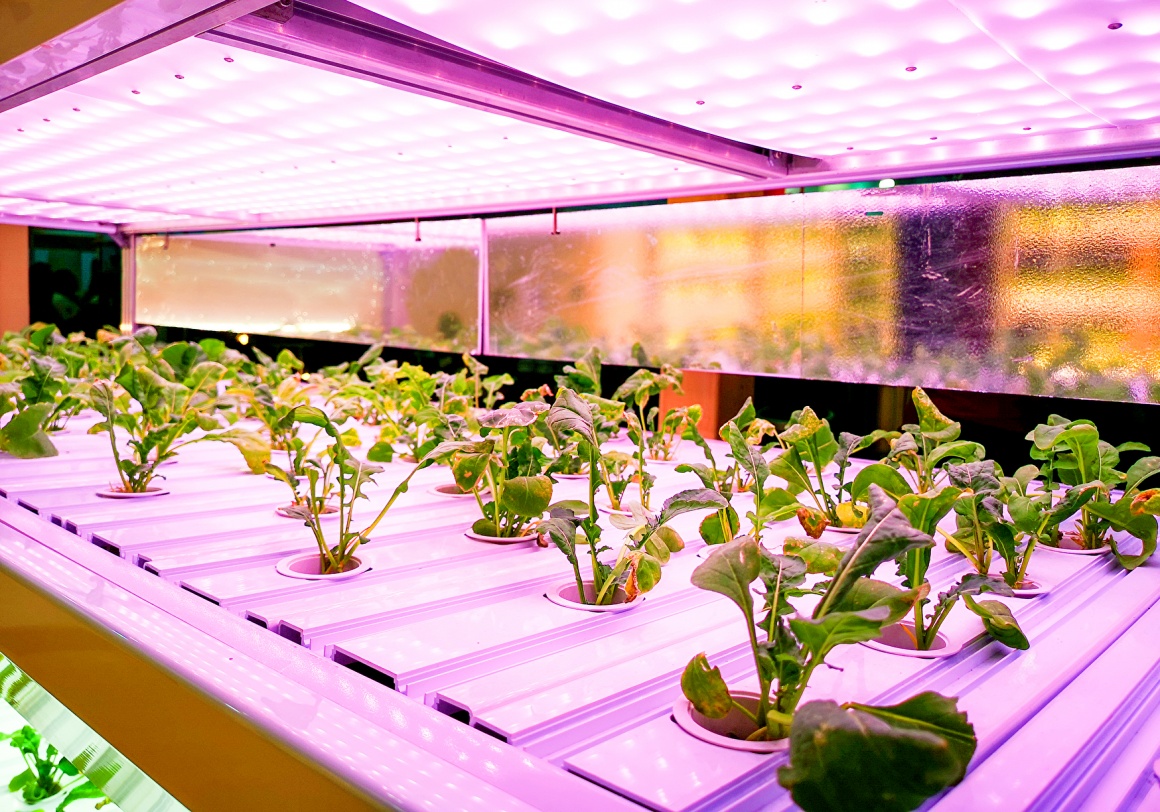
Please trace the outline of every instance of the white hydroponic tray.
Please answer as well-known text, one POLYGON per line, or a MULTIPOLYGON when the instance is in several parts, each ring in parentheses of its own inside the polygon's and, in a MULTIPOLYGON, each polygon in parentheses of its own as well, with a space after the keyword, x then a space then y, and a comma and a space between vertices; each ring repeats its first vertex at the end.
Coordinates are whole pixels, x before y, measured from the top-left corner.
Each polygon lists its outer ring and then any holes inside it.
MULTIPOLYGON (((554 605, 544 594, 572 575, 566 559, 554 548, 484 544, 463 537, 477 513, 474 501, 439 498, 429 486, 450 480, 446 469, 434 467, 418 475, 364 551, 372 570, 352 580, 330 583, 285 578, 273 569, 279 558, 314 547, 306 528, 271 513, 285 498, 285 487, 244 473, 236 450, 208 443, 165 472, 171 495, 133 504, 85 499, 86 488, 101 485, 107 470, 59 458, 27 464, 0 459, 0 485, 12 503, 26 505, 80 535, 66 544, 60 528, 21 520, 22 532, 47 536, 67 556, 85 539, 87 556, 101 548, 110 574, 136 570, 135 577, 217 614, 215 622, 265 626, 265 644, 292 645, 321 664, 366 676, 401 700, 482 731, 522 752, 521 757, 580 776, 608 809, 627 800, 663 812, 714 809, 789 809, 793 804, 775 780, 785 755, 765 756, 719 749, 682 733, 670 716, 682 669, 692 656, 704 650, 735 687, 755 681, 741 616, 727 599, 691 587, 688 576, 699 562, 698 515, 681 516, 674 524, 688 542, 638 608, 612 615, 581 612, 554 605)), ((898 657, 862 646, 842 647, 816 676, 807 697, 890 703, 927 689, 959 697, 978 733, 979 748, 965 782, 927 805, 940 810, 1017 809, 1132 809, 1157 800, 1153 767, 1160 747, 1160 568, 1151 563, 1127 574, 1108 556, 1071 556, 1040 550, 1031 569, 1052 591, 1035 599, 1005 599, 1033 644, 1028 652, 1011 651, 983 637, 980 622, 960 606, 942 629, 963 650, 941 661, 898 657)), ((936 593, 966 573, 966 563, 936 548, 929 575, 936 593)), ((410 466, 392 462, 357 515, 372 517, 410 466)), ((667 466, 656 466, 656 502, 700 482, 667 466)), ((582 497, 585 483, 567 480, 556 485, 556 499, 582 497)), ((770 530, 766 542, 775 547, 787 534, 802 535, 794 522, 770 530)), ((685 443, 681 457, 696 462, 701 452, 685 443)), ((621 538, 605 519, 606 539, 621 538)), ((827 532, 833 544, 853 537, 827 532)))

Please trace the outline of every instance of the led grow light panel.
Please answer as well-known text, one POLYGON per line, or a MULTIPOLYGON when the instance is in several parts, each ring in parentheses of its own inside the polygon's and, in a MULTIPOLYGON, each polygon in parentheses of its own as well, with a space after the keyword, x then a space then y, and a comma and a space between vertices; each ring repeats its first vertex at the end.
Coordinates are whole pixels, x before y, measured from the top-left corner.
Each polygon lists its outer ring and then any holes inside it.
MULTIPOLYGON (((196 39, 187 40, 0 115, 0 195, 100 208, 91 212, 68 210, 70 218, 124 221, 207 218, 242 221, 391 214, 431 208, 560 201, 578 197, 649 193, 739 180, 735 176, 408 93, 270 57, 196 39)), ((56 216, 50 208, 39 216, 56 216)))
MULTIPOLYGON (((1049 41, 1038 19, 1058 15, 1076 29, 1121 7, 1152 7, 1141 30, 1154 30, 1155 2, 1105 4, 1081 13, 1083 0, 1043 0, 1031 4, 981 0, 1012 20, 995 40, 972 19, 973 0, 955 3, 942 0, 680 0, 573 0, 565 4, 543 0, 510 0, 499 15, 491 5, 467 0, 356 0, 360 5, 503 63, 585 93, 694 128, 777 149, 819 156, 833 156, 928 145, 935 149, 951 142, 970 142, 1108 126, 1108 122, 1051 80, 1076 70, 1069 48, 1036 52, 1037 64, 1023 64, 1019 54, 1026 43, 1049 41)), ((1108 75, 1130 84, 1131 96, 1152 99, 1134 106, 1134 122, 1158 115, 1154 72, 1116 67, 1156 61, 1157 38, 1139 39, 1130 56, 1119 55, 1117 40, 1094 35, 1112 33, 1098 21, 1086 57, 1091 88, 1105 87, 1108 75)))

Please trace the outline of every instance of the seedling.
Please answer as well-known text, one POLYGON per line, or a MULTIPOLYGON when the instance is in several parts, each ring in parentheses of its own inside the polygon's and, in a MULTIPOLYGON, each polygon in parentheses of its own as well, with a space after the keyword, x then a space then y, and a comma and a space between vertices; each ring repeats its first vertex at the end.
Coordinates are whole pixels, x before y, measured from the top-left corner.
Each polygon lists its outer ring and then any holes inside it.
POLYGON ((79 770, 52 745, 42 742, 41 736, 30 725, 8 734, 0 734, 0 742, 6 741, 20 752, 27 768, 8 782, 9 792, 20 791, 22 801, 29 805, 41 805, 63 794, 55 808, 57 812, 62 812, 74 802, 82 799, 105 798, 105 793, 80 774, 79 770), (41 752, 41 744, 45 745, 43 756, 41 752))
POLYGON ((790 764, 779 771, 779 780, 803 809, 911 809, 938 791, 961 780, 977 745, 972 728, 954 700, 929 691, 895 706, 883 707, 829 701, 800 704, 813 673, 836 647, 876 639, 884 627, 900 619, 922 594, 921 590, 904 591, 870 577, 879 565, 915 549, 930 548, 934 540, 913 527, 897 506, 876 487, 870 495, 872 512, 854 547, 844 555, 824 589, 806 586, 807 564, 801 557, 771 553, 747 536, 717 547, 691 576, 695 586, 724 595, 736 604, 744 616, 759 686, 757 705, 739 701, 703 652, 692 659, 680 679, 683 693, 701 715, 716 720, 737 712, 749 721, 751 741, 773 741, 789 738, 790 764), (799 615, 790 600, 807 595, 821 595, 810 618, 799 615), (760 618, 754 600, 753 583, 760 581, 765 589, 760 618))
POLYGON ((285 510, 288 515, 301 519, 309 527, 318 547, 320 574, 340 574, 352 568, 352 561, 361 546, 370 541, 370 536, 400 496, 406 493, 415 474, 436 461, 437 453, 433 453, 419 462, 396 488, 373 521, 360 530, 354 530, 354 511, 359 499, 369 499, 365 488, 374 482, 374 476, 384 470, 382 466, 354 458, 344 440, 344 434, 325 412, 314 406, 298 406, 293 410, 291 419, 296 423, 314 426, 322 430, 332 441, 325 453, 326 459, 307 459, 304 468, 307 479, 305 498, 299 496, 300 482, 290 472, 271 464, 266 465, 267 472, 288 485, 295 494, 295 504, 285 510), (329 494, 337 491, 337 523, 334 538, 328 538, 323 518, 328 514, 329 494))
POLYGON ((538 532, 549 539, 562 551, 572 566, 581 603, 590 603, 585 593, 578 549, 582 545, 588 546, 595 605, 607 605, 613 602, 618 587, 623 587, 627 601, 649 590, 660 580, 661 568, 673 552, 683 549, 683 540, 667 523, 675 517, 694 510, 721 510, 729 505, 717 492, 708 489, 683 491, 665 502, 659 514, 654 515, 634 503, 631 518, 613 515, 611 521, 615 527, 629 532, 613 566, 601 561, 600 553, 612 550, 600 543, 602 531, 598 523, 594 496, 604 483, 601 473, 602 463, 591 409, 585 398, 564 387, 545 417, 545 423, 552 433, 575 435, 588 452, 588 505, 561 505, 552 510, 551 517, 538 525, 538 532))

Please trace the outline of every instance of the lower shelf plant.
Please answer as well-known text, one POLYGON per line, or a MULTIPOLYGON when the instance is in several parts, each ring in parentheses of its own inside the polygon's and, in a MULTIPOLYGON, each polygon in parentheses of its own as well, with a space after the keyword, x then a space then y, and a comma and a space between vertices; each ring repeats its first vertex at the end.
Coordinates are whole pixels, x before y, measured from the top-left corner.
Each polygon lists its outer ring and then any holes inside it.
POLYGON ((0 733, 0 742, 6 741, 19 751, 26 766, 25 770, 10 779, 7 784, 8 792, 19 792, 22 801, 29 806, 52 807, 58 812, 64 812, 74 802, 84 799, 104 799, 96 805, 98 809, 108 804, 104 791, 93 784, 66 758, 51 744, 42 741, 40 734, 30 726, 25 726, 19 730, 6 734, 0 733))
POLYGON ((710 720, 740 712, 749 724, 743 737, 751 741, 786 741, 790 762, 779 770, 779 782, 790 791, 795 802, 805 810, 909 810, 963 778, 977 745, 973 728, 955 700, 933 692, 923 692, 897 705, 884 706, 823 700, 801 703, 811 677, 836 647, 877 639, 885 627, 901 619, 925 593, 925 587, 904 590, 871 577, 878 566, 934 544, 933 538, 914 526, 896 503, 875 486, 870 493, 871 514, 853 547, 845 554, 824 588, 806 585, 807 563, 797 556, 772 554, 747 536, 716 547, 691 576, 694 586, 728 596, 744 615, 759 686, 755 703, 741 702, 703 652, 692 659, 681 677, 682 692, 696 711, 710 720), (810 617, 801 616, 790 600, 812 595, 819 598, 810 617), (753 584, 764 586, 763 606, 755 606, 753 584))

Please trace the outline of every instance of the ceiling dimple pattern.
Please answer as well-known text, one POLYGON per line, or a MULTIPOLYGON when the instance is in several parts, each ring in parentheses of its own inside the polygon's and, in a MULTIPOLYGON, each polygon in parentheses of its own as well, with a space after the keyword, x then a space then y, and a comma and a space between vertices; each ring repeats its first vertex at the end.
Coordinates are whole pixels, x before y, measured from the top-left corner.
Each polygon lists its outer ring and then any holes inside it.
POLYGON ((258 54, 192 38, 0 115, 0 197, 23 199, 21 213, 116 222, 211 218, 238 221, 404 214, 421 209, 499 205, 628 194, 663 195, 677 189, 738 182, 737 176, 514 120, 258 54))
POLYGON ((1144 77, 1143 66, 1160 45, 1152 32, 1160 7, 1154 0, 1094 4, 1083 0, 955 0, 645 0, 612 3, 608 0, 508 0, 499 16, 492 5, 469 0, 356 0, 360 5, 490 58, 584 93, 708 132, 777 149, 819 156, 900 149, 923 144, 1005 139, 1027 132, 1064 132, 1160 118, 1159 76, 1144 77), (1085 71, 1091 91, 1131 85, 1137 96, 1088 104, 1079 85, 1069 93, 1076 68, 1085 71), (1128 33, 1135 25, 1135 42, 1123 65, 1116 44, 1104 35, 1128 33), (1114 33, 1100 14, 1135 19, 1114 33), (1117 104, 1125 109, 1113 117, 1097 110, 1117 104), (983 24, 989 20, 996 26, 994 38, 983 24))

